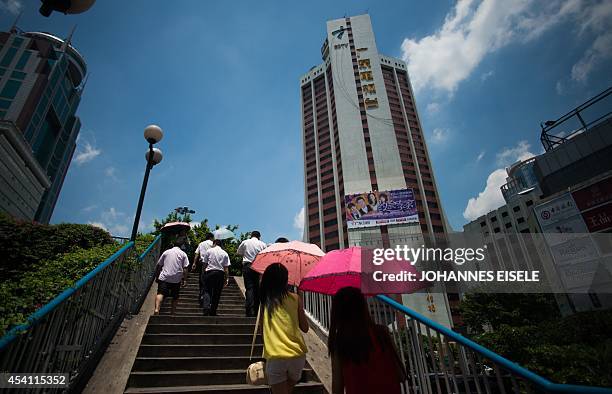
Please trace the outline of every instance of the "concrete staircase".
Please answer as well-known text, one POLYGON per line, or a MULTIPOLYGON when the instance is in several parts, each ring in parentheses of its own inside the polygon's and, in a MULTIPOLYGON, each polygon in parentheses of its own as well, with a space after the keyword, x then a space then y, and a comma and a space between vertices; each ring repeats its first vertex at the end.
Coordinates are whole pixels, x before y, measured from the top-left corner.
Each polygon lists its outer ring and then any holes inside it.
MULTIPOLYGON (((143 337, 125 389, 125 393, 233 393, 270 393, 268 386, 252 386, 245 383, 246 369, 249 364, 261 359, 248 360, 255 319, 245 317, 244 298, 234 279, 230 277, 230 285, 223 290, 218 310, 216 316, 202 316, 202 310, 198 304, 198 285, 196 275, 191 275, 186 286, 182 290, 175 316, 170 315, 170 302, 165 300, 159 315, 150 317, 145 333, 143 337)), ((295 388, 294 393, 326 393, 325 389, 310 366, 306 365, 301 381, 295 388)), ((261 335, 258 335, 253 356, 261 356, 263 347, 261 335)))

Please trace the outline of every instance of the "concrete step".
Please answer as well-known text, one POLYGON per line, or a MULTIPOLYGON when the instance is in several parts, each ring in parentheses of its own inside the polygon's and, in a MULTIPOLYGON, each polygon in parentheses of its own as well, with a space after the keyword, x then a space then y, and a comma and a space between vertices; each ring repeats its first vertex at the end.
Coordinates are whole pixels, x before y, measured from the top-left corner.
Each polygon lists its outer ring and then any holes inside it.
MULTIPOLYGON (((229 313, 236 314, 240 313, 244 314, 245 312, 244 307, 226 307, 220 304, 217 309, 217 314, 229 313)), ((176 308, 176 313, 196 314, 204 312, 199 306, 193 307, 185 307, 178 304, 176 308)), ((163 306, 160 308, 160 312, 170 312, 172 307, 168 306, 163 306)))
MULTIPOLYGON (((167 344, 161 345, 155 345, 141 344, 136 357, 227 357, 248 357, 250 353, 250 341, 249 344, 239 344, 211 345, 193 344, 171 345, 167 344)), ((262 355, 263 344, 255 344, 253 355, 262 355)))
MULTIPOLYGON (((246 379, 246 369, 215 369, 211 370, 172 371, 131 372, 127 385, 129 387, 158 387, 181 386, 220 385, 243 384, 246 379)), ((304 381, 312 381, 316 376, 311 369, 304 369, 302 376, 304 381)))
MULTIPOLYGON (((224 289, 223 287, 221 293, 223 294, 235 296, 242 296, 243 294, 240 290, 236 288, 234 289, 225 287, 224 289)), ((181 288, 181 293, 186 292, 184 293, 194 294, 199 292, 200 290, 199 286, 194 286, 190 287, 185 287, 181 288)))
POLYGON ((180 315, 173 316, 163 315, 151 316, 149 319, 149 324, 250 324, 255 325, 256 317, 232 316, 204 316, 200 313, 193 316, 178 316, 180 315))
MULTIPOLYGON (((225 394, 229 392, 234 392, 244 394, 270 394, 269 386, 255 386, 242 383, 244 384, 226 385, 189 386, 169 387, 156 387, 128 388, 124 393, 154 393, 158 394, 167 393, 197 393, 220 394, 225 394)), ((293 393, 298 394, 322 394, 327 392, 321 383, 315 382, 300 383, 295 386, 293 393)))
MULTIPOLYGON (((177 303, 177 308, 197 308, 201 310, 201 308, 198 301, 183 301, 182 299, 177 303)), ((244 312, 245 306, 244 308, 244 303, 219 303, 218 308, 237 309, 242 309, 244 312)), ((168 304, 169 305, 162 305, 160 310, 170 309, 172 305, 168 304)))
MULTIPOLYGON (((145 334, 142 339, 141 344, 154 345, 176 345, 199 344, 213 344, 217 345, 228 344, 251 344, 252 338, 252 334, 199 334, 145 334)), ((256 343, 263 343, 262 336, 257 334, 256 343)))
MULTIPOLYGON (((240 305, 244 306, 244 298, 236 299, 229 299, 221 297, 220 301, 219 299, 219 304, 233 304, 240 305)), ((200 297, 192 296, 186 297, 181 294, 181 296, 179 299, 179 304, 190 303, 195 303, 195 304, 199 303, 200 299, 200 297)), ((168 302, 164 301, 161 305, 170 305, 170 304, 169 300, 168 302)))
POLYGON ((132 371, 173 371, 227 369, 240 369, 245 370, 252 363, 262 360, 261 358, 255 357, 251 360, 246 356, 242 357, 238 356, 228 357, 139 357, 135 360, 132 371))
MULTIPOLYGON (((245 315, 245 311, 243 310, 240 312, 227 312, 225 311, 221 313, 222 312, 217 311, 217 315, 219 316, 226 317, 244 317, 245 315)), ((174 316, 178 316, 193 317, 203 316, 203 312, 201 309, 200 312, 196 313, 178 313, 174 316)), ((171 310, 161 311, 160 315, 165 316, 172 316, 170 311, 171 310)))
POLYGON ((179 334, 183 333, 188 334, 207 333, 214 334, 218 333, 227 334, 245 334, 252 333, 254 329, 254 324, 250 324, 245 324, 149 324, 146 329, 145 333, 156 334, 156 333, 173 334, 179 334))

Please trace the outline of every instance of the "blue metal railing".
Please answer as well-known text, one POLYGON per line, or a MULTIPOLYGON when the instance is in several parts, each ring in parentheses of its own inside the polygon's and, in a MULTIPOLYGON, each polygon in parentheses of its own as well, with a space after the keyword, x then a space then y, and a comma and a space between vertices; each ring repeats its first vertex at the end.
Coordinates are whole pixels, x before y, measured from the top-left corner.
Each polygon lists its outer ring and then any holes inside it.
MULTIPOLYGON (((412 360, 408 360, 409 370, 430 376, 420 376, 421 379, 414 379, 413 383, 420 380, 421 392, 444 392, 442 383, 447 383, 449 392, 493 392, 507 392, 518 393, 536 390, 547 393, 612 394, 612 389, 607 388, 560 384, 553 383, 436 322, 414 311, 385 295, 378 295, 376 298, 392 308, 393 312, 401 312, 405 317, 407 341, 413 348, 412 360), (449 343, 456 343, 457 350, 450 348, 449 343), (448 353, 448 360, 443 360, 442 352, 448 353), (491 363, 491 368, 482 362, 483 358, 491 363), (454 370, 456 364, 460 368, 457 374, 454 370), (479 369, 476 357, 481 360, 479 369), (420 355, 414 352, 415 348, 419 350, 420 355), (436 347, 433 341, 440 341, 436 347), (436 333, 434 338, 430 330, 436 333), (491 379, 493 374, 495 374, 495 379, 491 379), (434 349, 438 350, 437 355, 434 349)), ((392 320, 392 331, 401 350, 404 343, 396 338, 401 334, 397 328, 397 318, 389 318, 389 311, 380 313, 375 306, 375 317, 387 323, 392 320)))
MULTIPOLYGON (((376 323, 387 325, 395 342, 401 359, 407 369, 407 380, 402 384, 404 393, 435 394, 465 393, 470 394, 545 393, 600 394, 612 394, 612 389, 607 388, 559 384, 555 384, 438 323, 416 312, 387 296, 379 295, 369 300, 370 311, 376 323)), ((312 292, 304 292, 304 308, 319 332, 326 337, 329 330, 331 302, 331 296, 312 292)))
MULTIPOLYGON (((154 279, 155 265, 160 252, 160 236, 158 236, 139 257, 135 255, 134 242, 129 242, 73 285, 28 317, 26 323, 12 328, 4 337, 0 338, 0 371, 8 372, 49 373, 69 373, 69 391, 78 391, 82 388, 125 316, 131 313, 137 313, 154 279)), ((45 392, 57 392, 65 389, 46 389, 45 392)))

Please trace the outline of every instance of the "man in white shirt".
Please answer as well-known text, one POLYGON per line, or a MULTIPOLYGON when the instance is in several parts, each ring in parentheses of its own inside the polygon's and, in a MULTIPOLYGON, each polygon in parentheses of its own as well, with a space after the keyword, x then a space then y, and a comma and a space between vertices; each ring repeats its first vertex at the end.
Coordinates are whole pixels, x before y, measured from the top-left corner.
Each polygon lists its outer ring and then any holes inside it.
POLYGON ((191 271, 196 271, 199 275, 199 303, 202 308, 203 286, 203 276, 205 271, 205 267, 203 267, 203 258, 207 250, 213 247, 213 241, 214 237, 212 233, 208 233, 206 236, 206 240, 200 243, 196 249, 195 253, 193 266, 191 271))
POLYGON ((215 239, 211 248, 207 250, 202 259, 205 270, 202 275, 202 286, 203 284, 202 300, 203 314, 206 316, 215 316, 223 287, 228 285, 228 268, 230 265, 230 259, 228 254, 222 248, 222 241, 215 239))
POLYGON ((172 297, 171 310, 171 314, 174 315, 179 296, 181 284, 187 279, 189 262, 187 254, 181 250, 180 246, 175 246, 165 251, 159 258, 156 269, 156 275, 158 286, 154 313, 159 314, 160 307, 164 297, 172 297))
POLYGON ((259 252, 268 246, 260 240, 261 235, 259 231, 251 231, 251 238, 243 241, 237 249, 237 254, 242 256, 243 270, 242 268, 244 282, 246 291, 246 295, 245 308, 247 317, 256 316, 259 305, 259 279, 260 275, 250 267, 255 258, 259 252))

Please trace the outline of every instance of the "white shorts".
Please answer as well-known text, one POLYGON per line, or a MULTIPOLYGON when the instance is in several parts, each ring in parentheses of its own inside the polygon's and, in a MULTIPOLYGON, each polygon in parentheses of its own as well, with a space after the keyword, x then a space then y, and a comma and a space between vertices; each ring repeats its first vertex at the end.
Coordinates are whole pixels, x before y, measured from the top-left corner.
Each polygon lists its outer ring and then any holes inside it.
POLYGON ((266 378, 269 385, 275 385, 286 381, 289 379, 295 382, 299 381, 301 377, 302 371, 305 365, 306 357, 305 355, 293 358, 276 359, 266 360, 265 367, 266 378))

